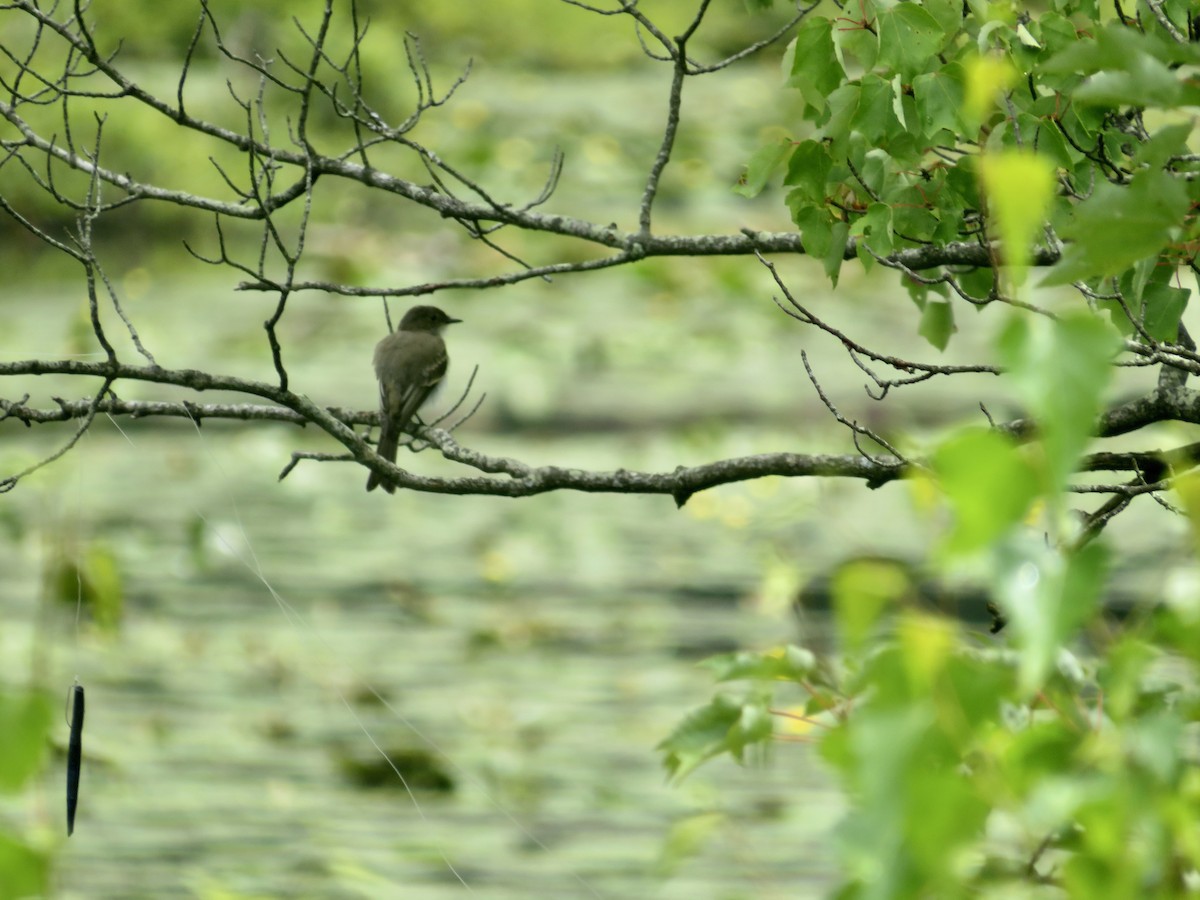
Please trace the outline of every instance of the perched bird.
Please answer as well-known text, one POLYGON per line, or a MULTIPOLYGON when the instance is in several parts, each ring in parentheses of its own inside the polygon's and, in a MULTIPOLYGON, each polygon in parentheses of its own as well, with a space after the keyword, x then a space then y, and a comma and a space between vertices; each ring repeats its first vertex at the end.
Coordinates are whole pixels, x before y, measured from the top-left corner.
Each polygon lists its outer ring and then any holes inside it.
MULTIPOLYGON (((380 455, 394 463, 396 459, 398 440, 410 421, 442 380, 448 368, 448 357, 441 332, 448 325, 460 322, 437 307, 421 305, 410 309, 402 319, 397 330, 382 339, 375 347, 373 361, 380 389, 380 408, 381 428, 377 449, 380 455)), ((368 478, 367 490, 371 491, 381 484, 381 477, 373 471, 368 478)), ((390 493, 394 492, 394 486, 386 483, 383 488, 390 493)))

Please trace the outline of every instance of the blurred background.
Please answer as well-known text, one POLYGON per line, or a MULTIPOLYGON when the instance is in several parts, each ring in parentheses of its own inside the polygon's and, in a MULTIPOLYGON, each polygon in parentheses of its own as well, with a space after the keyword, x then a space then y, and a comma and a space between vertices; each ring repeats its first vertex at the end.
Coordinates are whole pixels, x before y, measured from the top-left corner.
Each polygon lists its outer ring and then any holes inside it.
MULTIPOLYGON (((715 652, 823 640, 822 618, 793 608, 801 589, 843 560, 865 554, 920 560, 937 530, 898 483, 873 492, 856 482, 767 479, 705 492, 677 511, 669 498, 560 493, 522 500, 363 492, 366 472, 355 465, 306 463, 278 482, 292 451, 336 449, 311 429, 240 423, 99 419, 77 447, 0 500, 0 679, 64 693, 76 675, 89 691, 83 783, 75 837, 63 839, 61 756, 52 757, 40 785, 0 809, 54 859, 54 897, 628 897, 818 897, 831 878, 839 800, 807 745, 790 741, 744 770, 722 761, 668 785, 655 747, 686 711, 711 695, 710 677, 694 663, 715 652)), ((762 451, 853 453, 850 438, 821 405, 800 363, 802 348, 843 414, 916 442, 978 408, 968 384, 930 383, 877 405, 840 349, 780 313, 768 272, 753 259, 668 260, 478 292, 448 291, 431 300, 465 322, 451 329, 447 404, 479 367, 473 395, 488 398, 457 436, 465 446, 535 464, 657 471, 762 451)), ((560 187, 544 209, 632 229, 646 173, 660 141, 670 70, 645 58, 628 21, 545 0, 360 3, 373 24, 361 51, 372 98, 397 121, 410 112, 414 91, 403 59, 404 31, 417 35, 437 86, 447 87, 472 59, 471 75, 447 106, 428 113, 412 137, 501 196, 523 203, 541 190, 556 147, 566 156, 560 187)), ((235 289, 242 275, 195 261, 182 247, 216 253, 211 217, 164 204, 137 203, 98 221, 99 254, 144 342, 162 365, 274 380, 263 324, 276 298, 235 289)), ((779 190, 750 201, 732 192, 748 157, 765 142, 801 129, 794 98, 781 87, 782 46, 687 85, 680 138, 655 211, 662 234, 791 229, 779 190)), ((513 265, 441 219, 390 196, 323 181, 317 188, 304 275, 377 287, 508 272, 513 265)), ((2 358, 98 358, 79 268, 7 220, 0 223, 2 358)), ((321 404, 368 409, 377 402, 370 352, 386 328, 381 301, 310 293, 294 298, 279 328, 292 388, 321 404)), ((112 167, 170 187, 228 197, 211 159, 227 152, 130 103, 110 103, 103 147, 112 167)), ((791 289, 865 342, 928 358, 911 303, 892 282, 847 269, 835 296, 815 260, 778 260, 791 289)), ((143 2, 93 3, 98 40, 147 86, 172 98, 198 10, 143 2)), ((315 29, 319 4, 210 2, 228 46, 246 55, 302 60, 304 45, 291 16, 315 29)), ((228 89, 248 97, 256 82, 219 58, 206 32, 188 77, 189 110, 234 128, 242 123, 228 89)), ((751 14, 741 2, 722 0, 692 50, 711 61, 773 31, 788 10, 751 14)), ((65 442, 72 428, 0 424, 2 474, 18 471, 65 442)), ((72 223, 11 166, 0 172, 3 196, 55 235, 72 223)), ((500 232, 502 246, 534 264, 587 257, 596 251, 536 235, 500 232)), ((84 397, 98 385, 51 377, 7 381, 2 395, 53 407, 53 396, 84 397)), ((1000 324, 983 314, 942 358, 972 359, 1000 324)), ((640 7, 675 35, 692 5, 665 1, 640 7)), ((184 399, 169 387, 118 383, 122 398, 184 399)), ((431 475, 458 471, 428 451, 400 464, 431 475)), ((330 115, 316 121, 329 150, 346 145, 345 125, 330 115)), ((396 174, 427 182, 413 159, 382 157, 396 174)), ((255 231, 232 228, 230 244, 253 259, 255 231)), ((110 309, 104 318, 123 358, 136 358, 110 309)))

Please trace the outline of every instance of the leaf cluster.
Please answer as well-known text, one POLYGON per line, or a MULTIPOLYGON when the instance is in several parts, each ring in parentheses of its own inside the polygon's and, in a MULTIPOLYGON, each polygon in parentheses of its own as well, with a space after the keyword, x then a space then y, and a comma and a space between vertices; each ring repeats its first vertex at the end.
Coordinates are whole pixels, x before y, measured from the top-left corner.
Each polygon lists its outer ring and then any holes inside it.
MULTIPOLYGON (((1021 265, 1034 242, 1059 261, 1047 279, 1049 285, 1120 277, 1123 300, 1152 323, 1155 336, 1171 335, 1184 301, 1164 290, 1168 273, 1194 256, 1197 157, 1187 147, 1193 125, 1185 110, 1200 102, 1200 87, 1188 73, 1200 60, 1200 47, 1187 39, 1192 23, 1187 2, 1152 3, 1154 15, 1102 17, 1098 3, 1060 0, 1035 11, 1018 4, 926 0, 919 3, 864 2, 820 10, 800 24, 787 61, 787 83, 804 97, 802 136, 765 146, 750 163, 741 191, 752 196, 780 175, 789 209, 810 254, 824 261, 827 274, 836 281, 845 258, 855 256, 868 268, 900 249, 1009 239, 994 261, 1021 265), (1016 153, 1028 161, 987 172, 988 160, 1016 153), (1016 219, 1023 224, 1015 233, 1007 226, 1016 219)), ((982 304, 1002 291, 991 266, 954 271, 961 294, 982 304)), ((938 282, 931 290, 947 297, 952 286, 938 282)))
POLYGON ((1178 606, 1163 606, 1122 631, 1101 626, 1094 615, 1104 572, 1104 554, 1093 548, 1062 571, 1050 555, 1030 549, 1021 564, 1027 603, 1013 611, 1024 630, 1008 647, 913 606, 908 573, 872 559, 849 563, 835 584, 835 614, 844 655, 818 655, 797 646, 721 656, 706 663, 720 681, 740 683, 687 716, 661 745, 669 772, 680 778, 713 756, 758 757, 789 742, 815 743, 852 803, 836 834, 843 878, 838 897, 964 897, 985 894, 1086 897, 1185 896, 1188 876, 1200 863, 1200 767, 1193 735, 1200 710, 1200 614, 1178 606), (1081 620, 1087 620, 1092 653, 1077 656, 1064 646, 1080 636, 1081 620), (1038 604, 1063 611, 1048 617, 1038 604))

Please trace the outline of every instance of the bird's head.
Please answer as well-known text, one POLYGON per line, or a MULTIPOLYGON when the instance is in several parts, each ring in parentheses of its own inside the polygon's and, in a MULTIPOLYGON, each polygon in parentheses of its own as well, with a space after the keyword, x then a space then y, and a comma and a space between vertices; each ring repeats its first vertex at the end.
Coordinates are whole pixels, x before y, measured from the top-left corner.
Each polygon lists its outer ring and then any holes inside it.
POLYGON ((438 333, 448 325, 461 322, 462 320, 451 317, 439 308, 426 305, 419 305, 408 310, 401 321, 399 326, 400 330, 429 332, 438 333))

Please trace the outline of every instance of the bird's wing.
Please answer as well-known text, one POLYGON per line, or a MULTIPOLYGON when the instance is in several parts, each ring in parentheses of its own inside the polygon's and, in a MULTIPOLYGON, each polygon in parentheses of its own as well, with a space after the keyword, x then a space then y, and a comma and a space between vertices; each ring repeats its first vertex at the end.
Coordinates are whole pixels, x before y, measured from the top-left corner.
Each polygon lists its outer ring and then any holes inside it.
POLYGON ((394 332, 377 345, 374 360, 376 372, 380 385, 381 414, 390 428, 394 428, 396 433, 401 432, 445 374, 449 361, 441 337, 427 332, 394 332))
POLYGON ((418 367, 411 367, 407 373, 408 377, 397 417, 398 430, 403 430, 425 401, 442 380, 448 368, 448 357, 441 341, 438 339, 440 354, 427 360, 425 365, 418 367))

